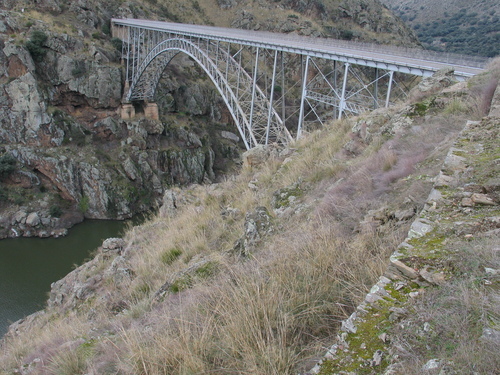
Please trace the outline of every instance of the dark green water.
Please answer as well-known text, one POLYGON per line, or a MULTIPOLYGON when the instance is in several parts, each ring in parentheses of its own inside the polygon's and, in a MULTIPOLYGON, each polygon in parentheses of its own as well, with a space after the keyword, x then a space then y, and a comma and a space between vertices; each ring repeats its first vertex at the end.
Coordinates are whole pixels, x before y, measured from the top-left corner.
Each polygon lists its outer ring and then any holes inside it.
POLYGON ((120 237, 128 224, 122 221, 86 221, 71 229, 66 237, 56 239, 22 238, 0 240, 0 338, 4 335, 11 323, 44 307, 50 290, 51 283, 60 279, 74 269, 74 265, 80 265, 89 257, 91 252, 99 246, 104 239, 111 237, 120 237))

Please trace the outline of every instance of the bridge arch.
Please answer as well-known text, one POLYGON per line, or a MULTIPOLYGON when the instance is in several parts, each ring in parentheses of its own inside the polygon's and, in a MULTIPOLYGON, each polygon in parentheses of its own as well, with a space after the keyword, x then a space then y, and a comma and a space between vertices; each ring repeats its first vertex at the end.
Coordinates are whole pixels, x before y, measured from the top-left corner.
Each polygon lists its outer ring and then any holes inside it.
POLYGON ((172 37, 162 41, 151 48, 139 64, 133 66, 132 79, 125 97, 126 102, 137 100, 154 101, 157 87, 162 74, 165 68, 177 54, 184 53, 191 57, 205 72, 211 80, 222 97, 231 115, 247 149, 273 141, 286 144, 292 139, 282 120, 264 94, 249 75, 228 51, 223 51, 216 45, 204 45, 200 47, 196 42, 180 37, 172 37), (220 70, 219 66, 223 66, 225 71, 220 70))

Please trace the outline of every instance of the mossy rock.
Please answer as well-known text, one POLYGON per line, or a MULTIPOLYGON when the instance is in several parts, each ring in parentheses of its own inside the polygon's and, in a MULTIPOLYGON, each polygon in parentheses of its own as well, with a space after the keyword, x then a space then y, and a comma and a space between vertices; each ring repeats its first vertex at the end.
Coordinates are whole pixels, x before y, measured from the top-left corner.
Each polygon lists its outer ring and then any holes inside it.
POLYGON ((273 208, 276 209, 285 208, 291 206, 296 199, 304 195, 304 191, 299 185, 299 183, 296 183, 290 186, 280 189, 274 192, 272 202, 273 208))

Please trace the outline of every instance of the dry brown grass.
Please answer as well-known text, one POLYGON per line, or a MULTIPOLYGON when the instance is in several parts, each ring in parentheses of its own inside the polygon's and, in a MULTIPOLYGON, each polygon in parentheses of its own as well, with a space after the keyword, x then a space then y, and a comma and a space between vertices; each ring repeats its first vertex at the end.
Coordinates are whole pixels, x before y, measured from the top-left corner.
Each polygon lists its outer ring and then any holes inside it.
POLYGON ((231 374, 290 374, 307 358, 320 350, 325 339, 331 338, 339 322, 346 316, 384 268, 388 249, 384 246, 373 246, 377 242, 362 235, 353 241, 345 241, 329 223, 314 220, 306 224, 295 223, 294 227, 277 237, 254 258, 243 263, 229 264, 223 268, 213 284, 208 287, 202 285, 172 296, 165 302, 144 315, 145 322, 136 327, 124 328, 120 334, 121 358, 129 358, 124 369, 125 373, 172 374, 220 372, 231 374), (144 325, 150 328, 146 333, 142 332, 144 325))
POLYGON ((34 369, 33 373, 44 375, 55 374, 77 374, 72 370, 78 367, 83 370, 86 366, 87 348, 80 345, 86 341, 82 339, 90 329, 89 323, 74 313, 70 313, 64 318, 56 319, 50 314, 44 314, 31 325, 29 330, 23 331, 21 336, 16 335, 5 337, 0 348, 0 361, 3 369, 19 368, 30 363, 34 369))
POLYGON ((480 119, 488 114, 489 112, 494 94, 500 80, 500 58, 495 58, 489 64, 485 72, 472 78, 469 84, 471 92, 471 99, 470 97, 471 106, 475 119, 480 119))

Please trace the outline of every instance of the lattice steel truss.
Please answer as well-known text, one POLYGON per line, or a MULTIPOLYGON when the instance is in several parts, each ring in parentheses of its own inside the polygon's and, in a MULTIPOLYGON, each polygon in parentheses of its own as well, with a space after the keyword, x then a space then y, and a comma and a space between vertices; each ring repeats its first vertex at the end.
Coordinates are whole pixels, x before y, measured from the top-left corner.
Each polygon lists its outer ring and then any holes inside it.
MULTIPOLYGON (((292 140, 291 130, 298 137, 317 123, 324 124, 326 121, 390 105, 397 96, 404 95, 404 90, 398 83, 398 75, 413 74, 424 76, 432 74, 432 69, 389 63, 383 59, 365 56, 361 58, 346 53, 326 52, 322 49, 303 47, 304 39, 287 43, 268 43, 255 38, 252 42, 243 37, 232 37, 230 29, 211 28, 192 25, 183 25, 144 21, 113 20, 113 33, 123 40, 122 58, 126 68, 126 90, 123 100, 126 104, 136 100, 154 102, 158 83, 165 68, 178 53, 185 53, 198 63, 212 81, 226 104, 247 149, 273 142, 286 144, 292 140), (204 33, 201 29, 211 31, 204 33)), ((275 39, 281 34, 274 34, 275 39)))

